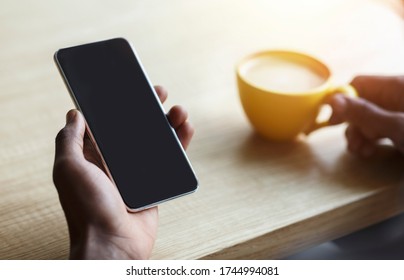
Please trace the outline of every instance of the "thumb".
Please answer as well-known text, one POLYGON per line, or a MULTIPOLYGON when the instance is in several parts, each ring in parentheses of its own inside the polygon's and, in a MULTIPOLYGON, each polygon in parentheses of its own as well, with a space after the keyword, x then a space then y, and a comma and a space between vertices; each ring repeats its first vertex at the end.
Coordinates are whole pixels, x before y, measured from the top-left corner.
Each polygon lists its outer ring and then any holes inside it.
POLYGON ((70 110, 66 116, 66 124, 64 128, 60 131, 56 137, 56 159, 60 157, 79 156, 83 156, 83 151, 84 143, 83 141, 85 133, 85 122, 83 117, 79 111, 75 110, 70 110))
POLYGON ((335 123, 339 122, 346 121, 354 125, 360 129, 364 136, 370 140, 374 140, 385 137, 389 138, 393 140, 397 138, 397 134, 400 130, 399 122, 402 120, 402 114, 394 112, 388 111, 365 99, 361 98, 352 98, 342 95, 336 95, 330 103, 330 104, 333 109, 333 115, 330 121, 335 123))

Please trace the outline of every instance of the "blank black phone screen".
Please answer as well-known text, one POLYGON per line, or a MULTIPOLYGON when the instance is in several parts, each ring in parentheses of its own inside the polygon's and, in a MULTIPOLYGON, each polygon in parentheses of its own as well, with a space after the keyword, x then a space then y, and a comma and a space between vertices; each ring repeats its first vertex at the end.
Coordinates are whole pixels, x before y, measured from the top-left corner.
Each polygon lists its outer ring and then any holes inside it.
POLYGON ((195 191, 197 187, 197 179, 181 146, 143 70, 130 45, 125 39, 119 38, 62 49, 56 53, 55 58, 74 99, 84 116, 112 177, 126 205, 131 209, 142 209, 171 198, 195 191))

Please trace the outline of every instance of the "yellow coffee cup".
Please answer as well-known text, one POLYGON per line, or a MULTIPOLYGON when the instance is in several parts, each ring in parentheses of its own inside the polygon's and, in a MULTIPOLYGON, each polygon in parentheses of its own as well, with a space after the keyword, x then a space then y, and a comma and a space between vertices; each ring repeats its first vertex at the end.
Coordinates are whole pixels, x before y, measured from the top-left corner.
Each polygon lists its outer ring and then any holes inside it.
POLYGON ((309 55, 293 51, 275 50, 269 50, 250 55, 243 59, 237 66, 237 79, 241 103, 249 121, 258 133, 271 140, 280 141, 289 141, 294 139, 301 133, 308 134, 315 130, 329 125, 329 121, 317 121, 318 114, 327 97, 334 94, 341 93, 353 97, 357 96, 356 90, 351 85, 341 85, 337 86, 332 83, 331 69, 319 60, 309 55))

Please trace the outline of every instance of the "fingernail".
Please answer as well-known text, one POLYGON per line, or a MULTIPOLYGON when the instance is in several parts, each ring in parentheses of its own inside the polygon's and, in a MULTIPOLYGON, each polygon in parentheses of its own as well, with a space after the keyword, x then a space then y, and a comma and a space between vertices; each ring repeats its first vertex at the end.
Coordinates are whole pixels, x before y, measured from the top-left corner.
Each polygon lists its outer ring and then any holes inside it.
POLYGON ((67 113, 66 118, 66 123, 70 123, 73 122, 77 114, 77 111, 75 110, 71 110, 67 113))

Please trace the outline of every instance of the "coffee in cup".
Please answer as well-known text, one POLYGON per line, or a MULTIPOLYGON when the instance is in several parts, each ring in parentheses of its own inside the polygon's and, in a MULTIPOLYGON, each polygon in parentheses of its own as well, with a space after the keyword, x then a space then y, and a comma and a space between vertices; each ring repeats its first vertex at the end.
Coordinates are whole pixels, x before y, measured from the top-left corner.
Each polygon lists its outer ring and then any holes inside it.
POLYGON ((324 103, 326 98, 333 94, 340 93, 356 97, 356 90, 351 85, 333 86, 331 79, 331 73, 328 67, 317 59, 308 55, 292 51, 272 50, 258 53, 248 56, 237 65, 237 77, 240 99, 245 112, 250 122, 258 133, 271 140, 282 141, 294 140, 301 132, 307 134, 321 127, 328 126, 328 121, 318 122, 317 117, 321 107, 324 103))

